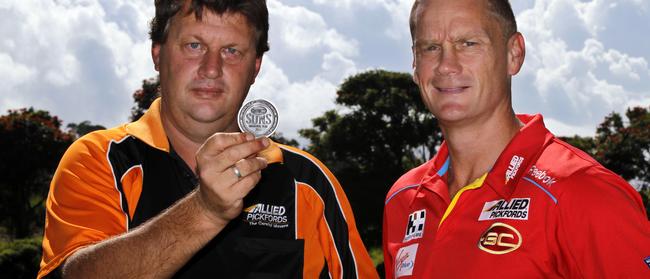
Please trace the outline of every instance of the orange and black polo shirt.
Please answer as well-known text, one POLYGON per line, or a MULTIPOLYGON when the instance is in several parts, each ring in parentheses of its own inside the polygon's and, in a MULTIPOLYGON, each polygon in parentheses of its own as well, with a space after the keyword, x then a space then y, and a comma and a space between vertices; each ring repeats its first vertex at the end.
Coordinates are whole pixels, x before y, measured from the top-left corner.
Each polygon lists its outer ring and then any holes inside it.
MULTIPOLYGON (((351 208, 344 192, 333 174, 318 160, 305 152, 291 147, 273 143, 267 151, 271 160, 267 168, 263 170, 261 180, 245 199, 244 209, 240 217, 233 220, 201 250, 176 274, 175 278, 254 278, 259 274, 271 275, 280 278, 377 278, 376 272, 358 233, 351 208)), ((192 191, 198 183, 196 176, 170 146, 160 120, 160 101, 156 100, 146 114, 138 121, 107 130, 93 132, 79 139, 67 150, 60 163, 52 181, 46 205, 46 222, 43 243, 43 255, 38 278, 44 277, 56 270, 77 249, 129 231, 155 216, 192 191)))

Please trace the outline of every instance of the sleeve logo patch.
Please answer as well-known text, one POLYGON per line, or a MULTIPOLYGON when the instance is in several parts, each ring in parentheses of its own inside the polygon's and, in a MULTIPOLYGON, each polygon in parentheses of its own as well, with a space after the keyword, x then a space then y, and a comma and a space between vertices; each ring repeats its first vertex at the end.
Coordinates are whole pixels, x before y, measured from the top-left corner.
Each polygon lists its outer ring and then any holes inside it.
POLYGON ((423 210, 416 211, 410 214, 408 218, 408 222, 405 235, 403 242, 406 242, 410 240, 415 239, 422 238, 424 232, 424 228, 426 217, 426 209, 421 209, 423 210))
POLYGON ((403 276, 408 276, 412 275, 414 267, 418 246, 420 244, 416 243, 399 249, 396 257, 395 266, 395 278, 403 276))
POLYGON ((646 265, 650 268, 650 256, 649 256, 645 258, 644 261, 646 265))
POLYGON ((528 220, 530 203, 530 198, 514 198, 509 201, 503 200, 504 199, 499 200, 491 201, 485 203, 483 208, 477 221, 500 219, 523 220, 528 220))

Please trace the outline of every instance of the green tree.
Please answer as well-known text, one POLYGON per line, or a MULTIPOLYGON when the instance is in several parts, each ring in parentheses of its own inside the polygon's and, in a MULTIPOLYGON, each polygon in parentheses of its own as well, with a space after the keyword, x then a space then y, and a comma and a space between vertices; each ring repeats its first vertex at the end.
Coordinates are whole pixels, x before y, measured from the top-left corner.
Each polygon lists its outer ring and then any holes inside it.
POLYGON ((44 217, 42 204, 47 194, 49 182, 56 167, 63 153, 73 140, 73 136, 61 130, 61 122, 56 116, 52 116, 46 111, 30 109, 9 110, 7 115, 0 116, 0 170, 0 221, 8 230, 10 237, 15 238, 23 238, 31 236, 36 228, 42 228, 44 217))
POLYGON ((7 278, 13 278, 17 279, 28 278, 35 278, 39 269, 39 265, 41 256, 41 237, 35 237, 37 238, 20 239, 8 242, 0 240, 0 273, 7 278))
POLYGON ((646 184, 650 184, 650 113, 649 109, 638 107, 630 108, 626 111, 627 125, 619 113, 612 113, 605 118, 604 122, 599 125, 596 132, 595 140, 596 146, 595 159, 602 163, 606 167, 617 173, 627 180, 636 179, 646 184))
POLYGON ((650 190, 650 108, 634 107, 627 110, 625 115, 628 121, 626 121, 617 113, 612 113, 605 118, 604 122, 599 125, 594 140, 596 144, 595 159, 611 170, 620 175, 625 179, 640 184, 641 188, 640 193, 645 204, 649 220, 650 218, 650 202, 648 197, 650 190))
POLYGON ((428 160, 435 152, 442 140, 442 135, 435 119, 422 103, 417 86, 413 83, 411 75, 380 70, 374 70, 352 76, 345 80, 337 91, 336 103, 344 107, 343 112, 327 111, 322 116, 312 119, 313 128, 300 130, 299 133, 310 141, 307 149, 331 168, 343 185, 353 207, 360 232, 368 245, 379 245, 381 238, 382 212, 384 198, 391 185, 406 171, 428 160))
POLYGON ((79 123, 70 123, 66 125, 68 133, 72 134, 73 135, 77 138, 81 137, 86 134, 96 130, 106 129, 104 126, 100 125, 95 125, 90 122, 91 121, 86 120, 79 123))
POLYGON ((153 101, 160 96, 159 89, 158 89, 160 84, 159 77, 144 79, 142 83, 142 88, 136 90, 133 94, 133 98, 135 103, 131 110, 130 120, 135 121, 139 119, 148 109, 153 101))

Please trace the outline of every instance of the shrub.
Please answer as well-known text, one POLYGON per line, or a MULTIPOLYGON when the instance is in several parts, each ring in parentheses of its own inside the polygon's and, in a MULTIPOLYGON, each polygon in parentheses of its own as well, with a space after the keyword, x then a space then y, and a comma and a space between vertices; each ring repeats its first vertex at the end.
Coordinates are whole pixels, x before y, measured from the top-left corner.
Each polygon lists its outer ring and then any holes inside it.
POLYGON ((0 273, 3 277, 8 275, 9 276, 4 278, 35 278, 39 269, 39 265, 41 256, 41 237, 36 238, 20 239, 13 241, 0 241, 0 273))

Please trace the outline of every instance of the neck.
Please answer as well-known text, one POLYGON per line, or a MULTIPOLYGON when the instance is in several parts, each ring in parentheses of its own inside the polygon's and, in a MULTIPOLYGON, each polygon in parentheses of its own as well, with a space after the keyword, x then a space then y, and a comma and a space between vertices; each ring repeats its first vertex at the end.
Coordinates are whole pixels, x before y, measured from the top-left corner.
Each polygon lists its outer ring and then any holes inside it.
POLYGON ((179 156, 189 167, 192 171, 196 172, 196 161, 195 156, 198 150, 209 137, 218 132, 233 132, 238 131, 236 123, 232 123, 226 127, 219 128, 214 126, 214 124, 207 124, 205 125, 199 124, 189 127, 182 125, 173 121, 171 117, 166 117, 165 113, 161 113, 162 124, 171 145, 179 156))
POLYGON ((448 148, 451 162, 448 178, 448 183, 450 198, 453 198, 460 189, 477 179, 490 170, 502 152, 523 125, 511 111, 507 116, 499 118, 495 116, 489 118, 483 121, 473 121, 472 125, 459 126, 447 125, 447 127, 441 125, 441 129, 445 138, 448 148))

